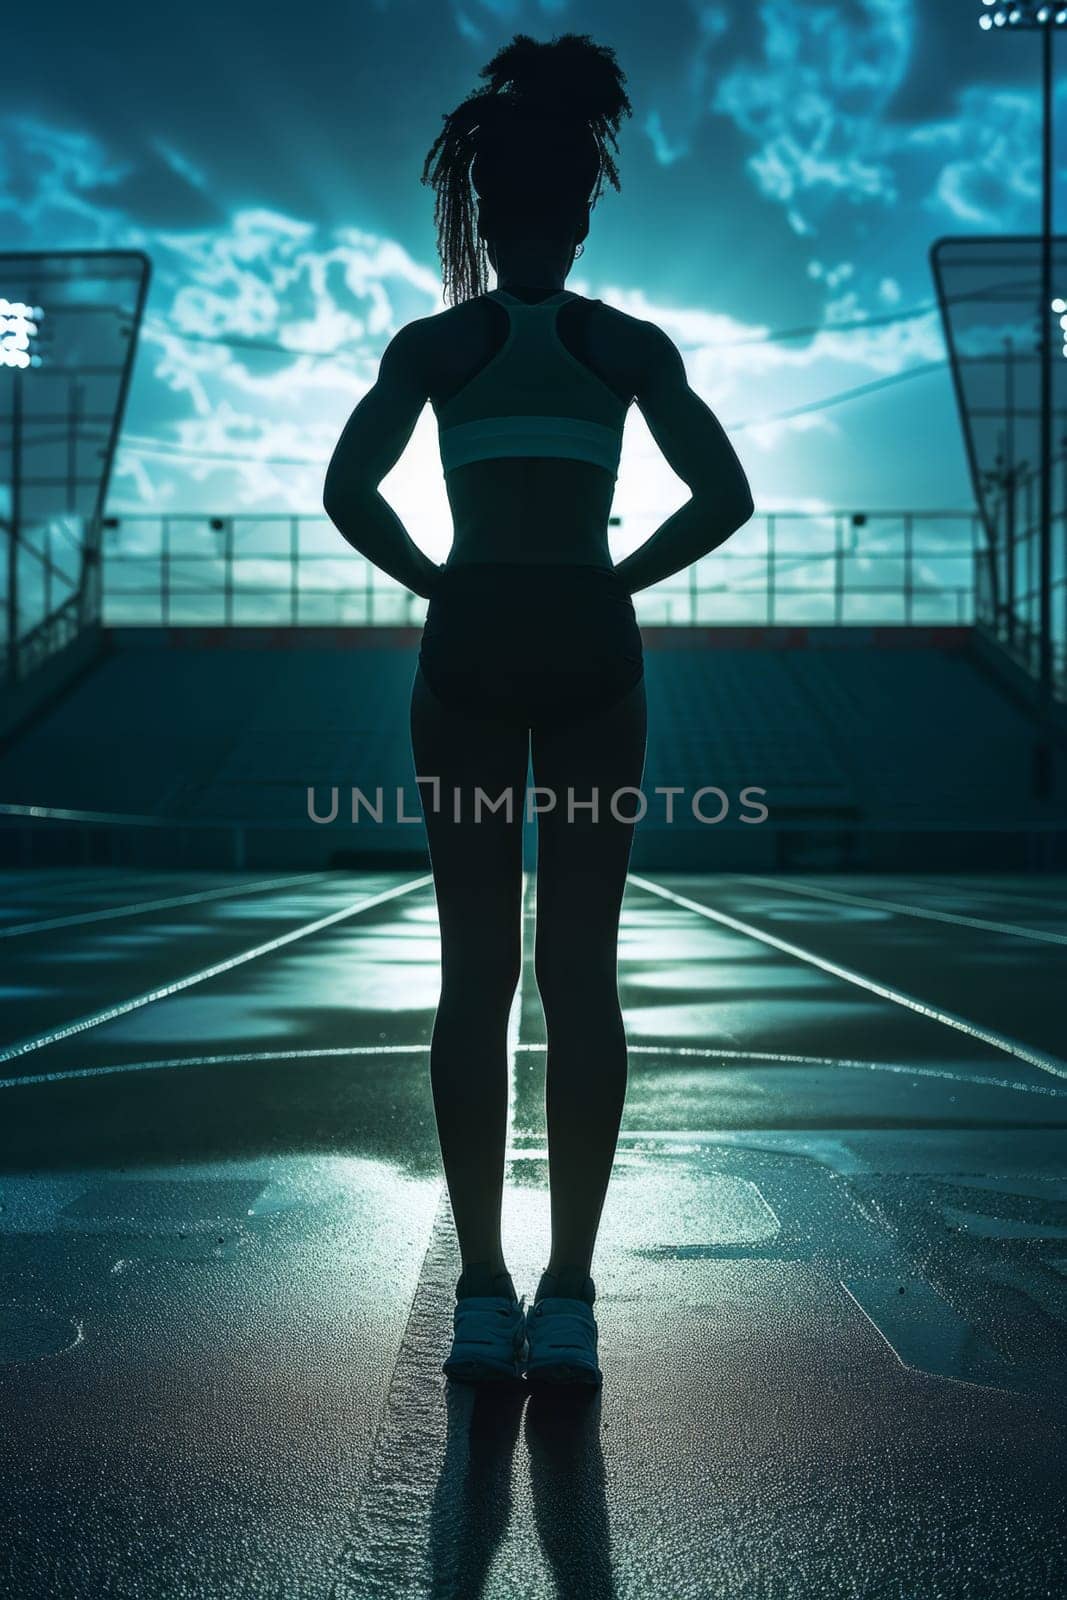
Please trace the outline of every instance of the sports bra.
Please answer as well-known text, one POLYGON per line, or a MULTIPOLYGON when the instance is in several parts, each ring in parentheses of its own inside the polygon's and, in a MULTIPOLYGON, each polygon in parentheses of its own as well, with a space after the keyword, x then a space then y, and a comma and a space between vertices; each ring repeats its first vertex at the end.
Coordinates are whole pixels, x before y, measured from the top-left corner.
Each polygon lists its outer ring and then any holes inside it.
POLYGON ((627 404, 565 348, 556 331, 557 308, 580 297, 564 289, 536 303, 525 302, 498 288, 484 297, 504 306, 510 322, 504 345, 478 372, 440 407, 438 414, 440 450, 444 473, 473 461, 490 458, 526 456, 564 457, 589 461, 617 476, 627 404))

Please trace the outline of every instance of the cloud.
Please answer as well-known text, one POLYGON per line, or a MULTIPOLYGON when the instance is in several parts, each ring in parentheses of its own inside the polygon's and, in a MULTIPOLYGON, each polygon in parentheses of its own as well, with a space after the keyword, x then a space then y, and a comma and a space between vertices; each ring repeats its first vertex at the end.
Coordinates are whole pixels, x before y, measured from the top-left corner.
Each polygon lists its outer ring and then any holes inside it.
POLYGON ((645 131, 652 145, 655 156, 660 165, 669 166, 689 152, 690 146, 688 139, 682 139, 677 142, 672 141, 665 131, 660 111, 653 111, 646 117, 644 126, 645 131))
MULTIPOLYGON (((382 350, 397 327, 443 309, 438 271, 395 239, 360 228, 327 228, 269 206, 220 208, 219 226, 146 228, 117 202, 116 188, 131 170, 89 135, 75 137, 40 124, 0 119, 0 169, 21 175, 3 204, 11 214, 12 246, 65 247, 72 242, 117 246, 137 243, 153 257, 152 286, 111 496, 114 511, 175 509, 318 512, 324 467, 350 410, 374 380, 382 350)), ((828 292, 822 329, 802 342, 759 342, 769 329, 713 308, 664 304, 656 294, 574 276, 571 286, 663 327, 682 349, 690 382, 726 424, 803 404, 876 373, 892 373, 943 354, 936 317, 846 332, 834 323, 864 315, 851 261, 816 260, 813 272, 828 292)), ((426 408, 402 460, 382 488, 418 539, 443 554, 450 524, 432 412, 426 408)), ((616 504, 631 540, 685 495, 634 408, 628 425, 616 504)), ((848 421, 840 414, 811 414, 755 427, 744 436, 753 449, 774 458, 776 475, 789 471, 778 459, 783 439, 837 434, 848 421)), ((158 148, 147 159, 166 161, 158 148)))
POLYGON ((162 140, 154 138, 151 142, 152 147, 171 170, 191 187, 200 192, 208 192, 209 186, 208 181, 202 171, 180 152, 162 140))
POLYGON ((11 115, 0 120, 0 213, 11 219, 5 229, 9 248, 31 247, 33 240, 63 230, 64 243, 69 243, 71 230, 78 228, 77 243, 84 247, 140 244, 144 236, 116 206, 107 204, 104 195, 122 183, 133 169, 133 164, 112 157, 91 133, 60 128, 28 115, 11 115))
POLYGON ((142 365, 148 355, 157 392, 151 402, 152 425, 130 429, 141 438, 119 456, 119 479, 129 476, 139 496, 145 494, 145 468, 156 482, 186 475, 195 483, 215 482, 220 500, 251 507, 269 501, 276 510, 318 508, 324 467, 350 409, 373 383, 383 346, 402 323, 441 308, 438 275, 422 267, 395 241, 353 228, 326 230, 266 208, 239 209, 219 230, 161 231, 151 243, 160 269, 142 339, 142 365), (151 433, 171 450, 152 459, 144 439, 151 433))
MULTIPOLYGON (((1038 92, 978 84, 963 87, 944 116, 911 122, 891 116, 894 98, 906 78, 916 34, 912 0, 862 0, 850 5, 824 3, 820 0, 765 0, 759 9, 762 36, 760 57, 739 60, 721 80, 710 109, 732 121, 752 146, 745 167, 759 192, 783 206, 789 226, 798 234, 815 232, 842 203, 891 209, 913 202, 942 221, 976 231, 1027 231, 1041 189, 1038 92)), ((1055 87, 1058 116, 1067 101, 1067 82, 1055 87)))
POLYGON ((710 109, 732 120, 754 147, 745 165, 761 194, 788 207, 794 232, 810 231, 814 220, 835 200, 893 205, 898 194, 889 157, 894 143, 882 125, 884 113, 906 74, 915 27, 908 0, 860 0, 858 5, 805 4, 795 0, 765 0, 758 13, 762 27, 762 57, 737 63, 721 80, 710 109))
POLYGON ((689 0, 688 8, 691 14, 693 27, 685 36, 683 67, 676 82, 672 83, 669 98, 663 105, 654 105, 644 118, 643 127, 657 161, 662 165, 670 166, 692 151, 694 135, 707 115, 711 61, 715 44, 729 30, 730 15, 723 6, 700 0, 689 0))
MULTIPOLYGON (((523 0, 471 0, 466 10, 453 3, 453 13, 458 31, 465 38, 478 45, 497 40, 502 25, 528 31, 528 24, 522 13, 526 8, 523 0), (486 14, 487 27, 469 13, 474 9, 479 9, 486 14)), ((536 9, 543 17, 561 17, 569 8, 569 0, 536 0, 536 9)))
POLYGON ((970 86, 959 92, 954 116, 914 127, 901 142, 902 152, 934 167, 933 177, 920 202, 924 209, 975 231, 1009 232, 1031 230, 1040 193, 1040 110, 1037 95, 1010 89, 970 86))
POLYGON ((835 267, 828 267, 821 261, 816 258, 808 262, 807 273, 810 278, 824 283, 828 289, 832 290, 836 288, 838 284, 852 277, 855 271, 855 264, 850 261, 841 262, 835 267))
MULTIPOLYGON (((22 116, 0 119, 0 209, 11 248, 145 248, 153 261, 153 273, 123 437, 112 482, 111 501, 123 508, 214 504, 304 511, 319 507, 323 468, 350 409, 373 382, 383 346, 399 325, 442 308, 439 276, 393 240, 354 228, 325 229, 265 207, 237 208, 216 228, 146 228, 117 201, 117 191, 139 164, 116 159, 100 140, 22 116)), ((184 163, 176 151, 155 142, 147 155, 172 170, 184 163)), ((206 189, 208 177, 189 168, 184 179, 206 189)))

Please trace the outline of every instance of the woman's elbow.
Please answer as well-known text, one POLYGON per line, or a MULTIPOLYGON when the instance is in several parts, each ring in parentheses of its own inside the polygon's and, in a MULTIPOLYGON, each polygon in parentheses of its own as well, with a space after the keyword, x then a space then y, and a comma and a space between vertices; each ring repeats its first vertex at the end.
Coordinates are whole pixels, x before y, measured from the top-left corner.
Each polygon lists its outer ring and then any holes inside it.
POLYGON ((337 522, 338 490, 336 479, 328 470, 322 486, 322 504, 324 512, 331 521, 337 522))
POLYGON ((725 484, 719 483, 719 501, 721 510, 733 524, 735 531, 749 521, 755 510, 753 499, 748 481, 742 472, 729 475, 725 484))
POLYGON ((706 506, 709 514, 719 523, 728 523, 733 532, 748 522, 754 513, 755 507, 747 482, 724 486, 721 479, 692 487, 693 498, 699 498, 706 506))
POLYGON ((323 485, 322 498, 323 508, 328 518, 338 525, 349 512, 355 495, 355 487, 349 477, 343 484, 338 474, 328 471, 323 485))
POLYGON ((750 492, 746 486, 737 499, 734 512, 736 523, 736 530, 743 526, 751 519, 755 512, 754 502, 750 492))

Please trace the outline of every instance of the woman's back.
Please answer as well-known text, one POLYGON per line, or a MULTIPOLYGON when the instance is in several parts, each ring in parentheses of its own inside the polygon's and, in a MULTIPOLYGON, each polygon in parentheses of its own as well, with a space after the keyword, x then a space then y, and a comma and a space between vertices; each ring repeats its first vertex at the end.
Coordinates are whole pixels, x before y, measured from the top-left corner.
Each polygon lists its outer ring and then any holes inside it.
POLYGON ((441 429, 441 447, 454 526, 454 543, 448 562, 505 561, 611 566, 607 532, 623 423, 638 386, 642 355, 641 324, 604 304, 564 292, 534 299, 508 291, 494 291, 421 323, 426 363, 426 387, 441 429))

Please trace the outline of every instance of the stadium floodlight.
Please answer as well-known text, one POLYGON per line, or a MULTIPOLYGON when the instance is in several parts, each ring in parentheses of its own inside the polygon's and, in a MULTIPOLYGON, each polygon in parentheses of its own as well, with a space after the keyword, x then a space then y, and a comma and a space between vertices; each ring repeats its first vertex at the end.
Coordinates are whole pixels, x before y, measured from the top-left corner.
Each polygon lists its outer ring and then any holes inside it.
POLYGON ((1038 31, 1042 36, 1042 168, 1041 283, 1038 302, 1040 367, 1040 510, 1039 559, 1040 622, 1039 671, 1042 700, 1047 713, 1051 706, 1053 682, 1052 571, 1052 319, 1049 308, 1055 310, 1052 288, 1053 182, 1052 132, 1053 80, 1052 43, 1054 30, 1067 26, 1067 7, 1063 3, 1051 4, 1046 0, 985 0, 977 21, 984 30, 1010 25, 1015 32, 1038 31))
POLYGON ((16 369, 41 366, 41 357, 33 347, 40 330, 40 323, 44 314, 42 308, 0 297, 0 365, 16 369))

